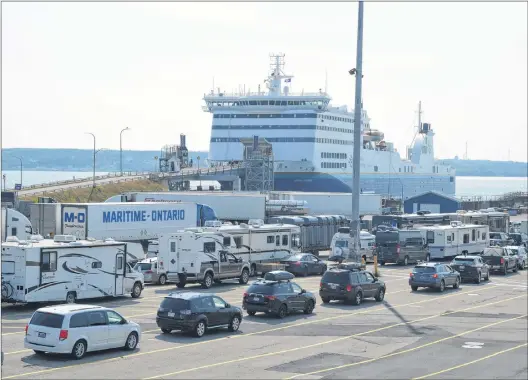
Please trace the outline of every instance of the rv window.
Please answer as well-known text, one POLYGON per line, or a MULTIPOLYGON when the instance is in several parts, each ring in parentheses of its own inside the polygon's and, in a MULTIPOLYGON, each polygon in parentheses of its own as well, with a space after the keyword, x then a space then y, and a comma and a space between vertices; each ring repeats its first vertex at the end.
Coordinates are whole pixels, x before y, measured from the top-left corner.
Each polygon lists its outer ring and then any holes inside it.
POLYGON ((464 234, 463 237, 463 242, 464 244, 468 244, 469 242, 469 234, 464 234))
POLYGON ((283 246, 287 246, 288 244, 288 235, 282 235, 282 244, 283 246))
POLYGON ((486 234, 484 231, 482 234, 482 240, 486 240, 486 234))
POLYGON ((423 242, 421 238, 407 238, 405 241, 405 246, 422 246, 423 244, 423 242))
POLYGON ((241 248, 242 246, 242 237, 234 237, 234 241, 237 248, 241 248))
POLYGON ((481 230, 477 231, 477 238, 480 238, 481 232, 479 231, 481 230))
POLYGON ((474 241, 476 240, 476 231, 474 228, 472 231, 471 237, 472 235, 471 240, 474 241))
POLYGON ((88 322, 89 326, 102 326, 107 325, 106 314, 102 311, 94 311, 86 313, 88 314, 88 322))
POLYGON ((215 242, 207 242, 203 244, 204 249, 204 253, 214 253, 215 251, 215 242))
POLYGON ((100 268, 102 267, 102 263, 99 261, 95 262, 92 262, 91 267, 94 269, 100 268))
POLYGON ((42 255, 41 271, 44 272, 52 272, 56 271, 57 267, 57 252, 44 252, 42 255))
POLYGON ((447 242, 452 242, 452 236, 451 235, 447 235, 447 242))
POLYGON ((170 244, 170 248, 171 252, 176 252, 176 242, 171 242, 170 244))
POLYGON ((54 328, 62 328, 64 317, 63 315, 48 313, 36 311, 33 315, 29 324, 39 326, 54 328))
POLYGON ((87 327, 88 325, 88 321, 87 314, 85 311, 84 313, 80 313, 72 315, 70 319, 69 327, 72 328, 87 327))
POLYGON ((280 236, 278 235, 276 235, 275 240, 275 244, 276 246, 280 246, 280 236))
POLYGON ((122 270, 123 268, 123 258, 124 257, 121 256, 117 257, 117 266, 116 271, 122 270))
POLYGON ((12 227, 12 231, 11 235, 13 236, 17 236, 17 229, 16 227, 12 227))
POLYGON ((427 231, 427 242, 428 244, 433 243, 434 245, 434 231, 427 231))
POLYGON ((15 262, 11 261, 2 261, 2 275, 6 275, 15 274, 15 262))
POLYGON ((267 243, 269 244, 273 244, 274 242, 274 237, 272 236, 267 236, 267 243))
POLYGON ((223 245, 226 246, 230 246, 231 242, 231 238, 229 237, 224 237, 223 240, 223 245))

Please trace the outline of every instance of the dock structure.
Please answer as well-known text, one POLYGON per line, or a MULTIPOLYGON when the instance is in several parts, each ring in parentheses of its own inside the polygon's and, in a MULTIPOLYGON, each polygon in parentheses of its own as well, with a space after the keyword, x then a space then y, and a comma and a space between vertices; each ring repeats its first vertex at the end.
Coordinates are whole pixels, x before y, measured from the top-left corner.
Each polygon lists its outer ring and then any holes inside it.
POLYGON ((268 192, 274 190, 274 166, 272 144, 268 142, 265 138, 260 138, 257 136, 253 136, 253 138, 242 138, 240 139, 244 147, 244 158, 245 176, 244 187, 246 191, 253 191, 268 192))

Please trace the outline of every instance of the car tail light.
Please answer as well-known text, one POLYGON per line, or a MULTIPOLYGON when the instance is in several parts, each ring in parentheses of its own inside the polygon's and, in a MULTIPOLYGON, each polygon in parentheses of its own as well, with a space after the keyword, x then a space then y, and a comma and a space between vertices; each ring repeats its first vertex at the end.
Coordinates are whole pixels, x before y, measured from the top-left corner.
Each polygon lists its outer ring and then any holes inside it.
POLYGON ((300 263, 302 262, 298 261, 294 263, 294 265, 299 266, 302 264, 300 263))
POLYGON ((347 292, 351 292, 352 290, 352 285, 348 284, 346 288, 347 292))
POLYGON ((271 295, 266 295, 265 298, 266 299, 271 301, 276 299, 276 297, 271 295))
POLYGON ((438 276, 439 275, 435 274, 431 277, 436 278, 438 278, 438 276))
POLYGON ((396 253, 399 254, 400 252, 400 246, 398 243, 396 246, 396 253))
POLYGON ((500 264, 504 264, 504 258, 501 258, 500 260, 500 264))
POLYGON ((411 277, 413 277, 414 274, 412 272, 408 275, 411 277))
POLYGON ((321 281, 320 283, 320 289, 324 288, 323 287, 323 283, 321 281))
POLYGON ((243 293, 243 298, 247 298, 248 297, 248 293, 246 292, 243 293))
POLYGON ((61 330, 59 336, 59 340, 61 340, 62 341, 67 339, 68 337, 68 330, 61 330))
POLYGON ((25 329, 25 333, 27 336, 28 326, 26 323, 25 329))

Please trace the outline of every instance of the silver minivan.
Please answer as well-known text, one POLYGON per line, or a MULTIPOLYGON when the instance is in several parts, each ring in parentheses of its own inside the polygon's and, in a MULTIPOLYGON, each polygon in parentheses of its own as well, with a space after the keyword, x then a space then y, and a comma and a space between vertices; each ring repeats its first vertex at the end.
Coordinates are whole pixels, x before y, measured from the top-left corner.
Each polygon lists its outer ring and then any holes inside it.
POLYGON ((136 264, 134 268, 136 271, 141 272, 144 276, 144 283, 156 283, 160 285, 165 285, 167 282, 167 276, 165 271, 158 272, 158 257, 150 258, 141 261, 136 264))

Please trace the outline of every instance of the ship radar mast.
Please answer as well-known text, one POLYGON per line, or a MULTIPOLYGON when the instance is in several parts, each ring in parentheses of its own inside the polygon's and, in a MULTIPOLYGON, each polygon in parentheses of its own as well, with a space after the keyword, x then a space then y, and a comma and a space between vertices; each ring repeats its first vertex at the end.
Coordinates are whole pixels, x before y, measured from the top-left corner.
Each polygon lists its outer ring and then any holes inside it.
POLYGON ((271 72, 267 79, 264 81, 269 89, 269 95, 272 96, 288 95, 289 87, 285 85, 284 89, 281 88, 283 78, 286 82, 290 82, 293 76, 284 74, 284 67, 285 63, 284 59, 285 55, 284 53, 273 54, 273 52, 270 56, 270 64, 271 72))

